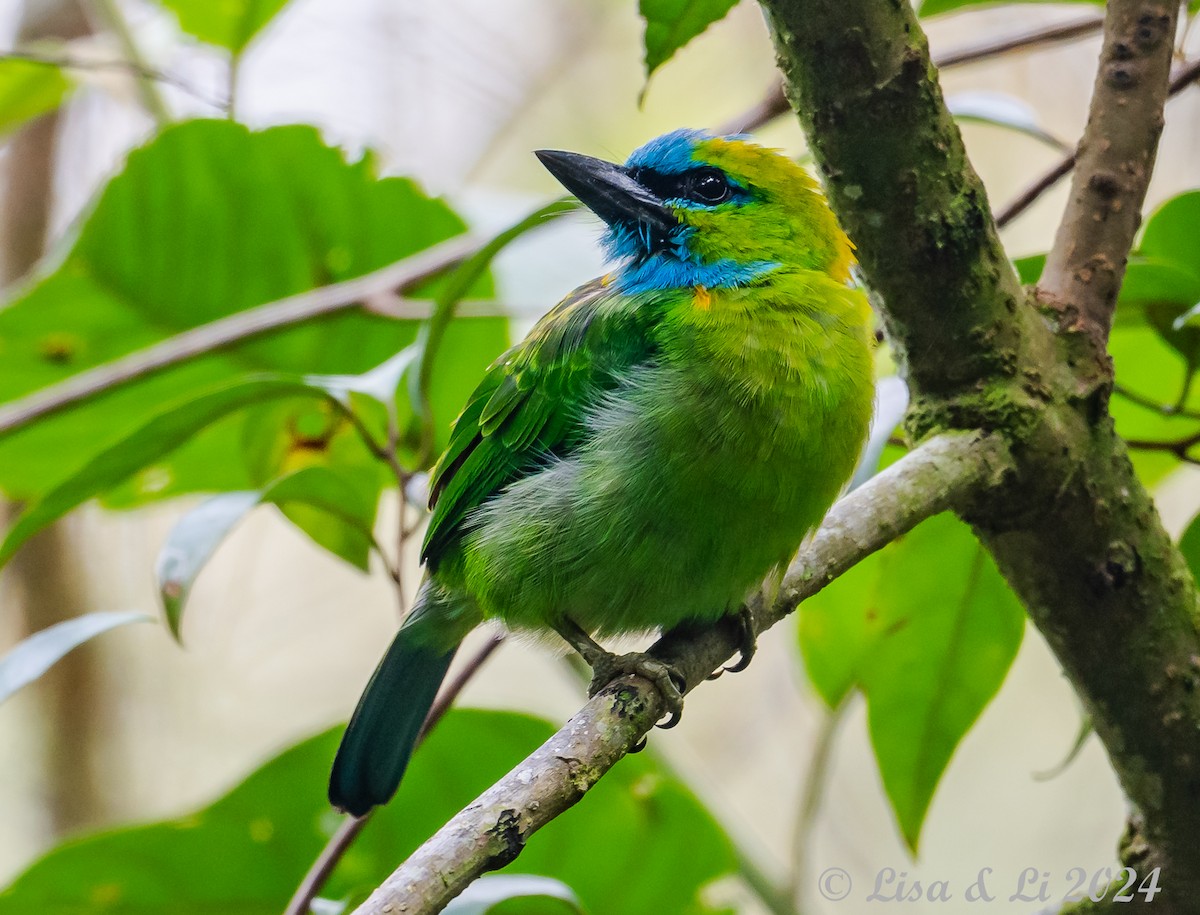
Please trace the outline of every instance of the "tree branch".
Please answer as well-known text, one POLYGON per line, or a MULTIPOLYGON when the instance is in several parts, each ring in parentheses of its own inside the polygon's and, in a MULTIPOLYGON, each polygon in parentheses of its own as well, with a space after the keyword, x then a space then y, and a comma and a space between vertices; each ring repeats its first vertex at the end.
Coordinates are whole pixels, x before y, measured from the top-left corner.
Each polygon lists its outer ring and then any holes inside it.
MULTIPOLYGON (((599 692, 552 738, 456 816, 425 843, 356 910, 356 915, 425 915, 439 911, 481 873, 503 867, 519 854, 529 836, 579 801, 588 790, 647 734, 663 713, 661 695, 653 685, 638 677, 625 677, 599 692)), ((815 593, 847 569, 927 517, 971 502, 979 488, 996 484, 1008 463, 1007 451, 998 437, 962 433, 933 438, 836 504, 816 534, 790 566, 774 603, 752 606, 756 631, 762 631, 790 614, 801 600, 815 593)), ((700 683, 737 651, 740 639, 733 625, 719 625, 704 630, 666 635, 651 652, 676 667, 689 685, 700 683)))
MULTIPOLYGON (((935 66, 942 69, 978 62, 1018 50, 1026 50, 1087 36, 1099 31, 1103 24, 1103 16, 1096 14, 1068 23, 1050 26, 1003 38, 983 42, 952 50, 934 58, 935 66)), ((717 128, 717 133, 730 134, 755 131, 790 110, 782 81, 775 83, 757 104, 717 128)))
MULTIPOLYGON (((1072 151, 1033 182, 1015 198, 996 213, 996 222, 998 227, 1004 227, 1024 211, 1043 194, 1074 169, 1076 161, 1076 152, 1072 151)), ((1185 63, 1172 78, 1168 87, 1168 99, 1173 97, 1200 78, 1200 60, 1185 63)))
POLYGON ((1178 4, 1172 0, 1115 0, 1108 5, 1100 61, 1087 124, 1076 154, 1077 160, 1070 197, 1038 287, 1039 300, 1061 312, 1066 326, 1090 331, 1101 346, 1107 339, 1129 251, 1141 219, 1141 208, 1153 169, 1167 95, 1178 4))
POLYGON ((263 333, 380 300, 379 310, 397 313, 392 295, 408 291, 471 256, 483 245, 478 239, 465 236, 451 239, 365 275, 314 289, 243 311, 187 331, 113 361, 79 373, 0 408, 0 435, 115 387, 263 333))
MULTIPOLYGON (((1145 823, 1146 852, 1163 866, 1161 912, 1193 912, 1200 890, 1193 845, 1200 826, 1196 763, 1200 756, 1200 598, 1186 564, 1166 533, 1107 411, 1110 382, 1105 354, 1067 324, 1052 326, 1018 290, 979 186, 942 100, 920 27, 908 3, 883 4, 868 0, 762 0, 772 22, 779 59, 842 223, 858 246, 861 266, 885 313, 892 339, 904 354, 913 400, 907 424, 914 438, 964 426, 997 430, 1009 441, 1017 469, 1002 487, 981 492, 979 502, 960 513, 972 524, 1061 663, 1091 717, 1124 789, 1145 823)), ((1159 39, 1154 11, 1148 36, 1140 36, 1143 0, 1112 0, 1100 90, 1115 108, 1128 109, 1141 86, 1161 106, 1170 38, 1159 39), (1118 90, 1128 77, 1113 75, 1128 63, 1115 48, 1129 21, 1145 47, 1134 53, 1133 89, 1118 90), (1153 69, 1139 54, 1157 54, 1153 69)), ((1136 210, 1134 194, 1149 176, 1160 106, 1148 117, 1128 111, 1146 147, 1140 152, 1115 141, 1138 175, 1123 175, 1115 197, 1136 210)), ((1116 228, 1095 235, 1088 226, 1074 241, 1070 259, 1085 264, 1099 253, 1087 247, 1099 242, 1113 263, 1122 263, 1137 219, 1121 207, 1110 221, 1116 228)), ((1103 163, 1101 127, 1092 126, 1083 153, 1103 163)), ((1124 131, 1105 110, 1099 123, 1124 131)))
MULTIPOLYGON (((921 28, 910 5, 857 0, 764 0, 792 103, 802 121, 832 204, 857 247, 860 264, 879 300, 886 303, 885 318, 890 338, 904 361, 910 387, 920 395, 945 395, 1010 374, 1020 346, 1037 339, 1023 334, 1021 324, 1034 318, 1019 307, 1025 297, 996 232, 983 186, 968 162, 959 131, 944 103, 921 28), (914 343, 925 349, 914 359, 908 349, 914 343)), ((958 426, 977 426, 969 416, 959 416, 958 426)))
POLYGON ((120 59, 110 60, 95 60, 45 53, 25 48, 19 48, 0 52, 0 61, 16 60, 34 63, 63 70, 94 71, 116 70, 129 74, 132 78, 149 80, 171 86, 210 107, 225 110, 227 103, 198 91, 187 82, 170 74, 131 60, 120 59))

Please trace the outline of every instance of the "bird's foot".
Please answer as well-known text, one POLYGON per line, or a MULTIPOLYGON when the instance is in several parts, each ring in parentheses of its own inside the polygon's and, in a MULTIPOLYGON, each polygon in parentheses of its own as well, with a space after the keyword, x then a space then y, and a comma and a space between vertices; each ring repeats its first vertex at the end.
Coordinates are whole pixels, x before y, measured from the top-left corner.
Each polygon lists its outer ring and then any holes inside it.
POLYGON ((747 668, 757 651, 757 640, 752 613, 749 607, 744 606, 733 616, 739 629, 739 658, 734 664, 724 667, 710 675, 708 679, 713 680, 718 678, 724 673, 739 673, 747 668))
POLYGON ((674 727, 680 719, 683 705, 683 695, 687 690, 686 682, 674 667, 646 653, 632 653, 616 655, 606 650, 572 620, 564 619, 556 628, 559 633, 579 654, 592 669, 593 675, 588 692, 589 697, 594 696, 614 680, 627 675, 637 675, 651 681, 658 689, 669 717, 665 724, 659 725, 664 729, 674 727))
POLYGON ((654 683, 663 699, 665 709, 669 716, 668 720, 659 726, 664 729, 674 727, 681 718, 683 706, 683 695, 687 688, 686 682, 674 667, 646 653, 636 652, 620 655, 604 652, 599 656, 585 659, 592 668, 593 676, 588 692, 589 696, 594 696, 613 681, 623 676, 632 675, 640 676, 654 683))

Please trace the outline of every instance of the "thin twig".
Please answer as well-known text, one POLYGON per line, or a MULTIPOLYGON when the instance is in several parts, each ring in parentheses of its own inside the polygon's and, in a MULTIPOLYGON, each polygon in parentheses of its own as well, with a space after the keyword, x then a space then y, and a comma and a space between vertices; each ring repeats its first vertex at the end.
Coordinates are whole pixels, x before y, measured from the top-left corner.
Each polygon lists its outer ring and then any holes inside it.
MULTIPOLYGON (((1065 156, 997 212, 995 220, 998 227, 1004 227, 1023 212, 1047 191, 1073 170, 1076 162, 1076 152, 1071 152, 1065 156)), ((1168 99, 1173 97, 1200 78, 1200 59, 1183 64, 1172 78, 1168 87, 1168 99)))
POLYGON ((330 838, 304 877, 284 910, 284 915, 308 915, 312 902, 317 896, 338 863, 369 821, 370 814, 359 818, 349 817, 344 820, 330 838))
MULTIPOLYGON (((333 870, 357 837, 370 818, 370 813, 362 817, 347 817, 330 838, 303 878, 284 911, 284 915, 308 915, 312 901, 317 897, 333 870)), ((443 687, 428 714, 417 739, 418 746, 437 725, 468 683, 505 639, 504 634, 496 633, 489 638, 452 679, 443 687)))
POLYGON ((92 0, 93 5, 106 26, 116 38, 124 56, 133 66, 140 98, 146 111, 160 127, 170 123, 172 117, 155 80, 147 75, 149 70, 122 11, 113 0, 92 0))
MULTIPOLYGON (((643 738, 664 711, 660 690, 642 677, 631 676, 615 681, 592 698, 558 733, 451 820, 405 862, 356 911, 356 915, 379 915, 401 911, 414 915, 438 912, 474 879, 513 860, 531 834, 574 805, 615 764, 643 738)), ((932 438, 841 500, 787 571, 775 602, 753 607, 755 630, 761 632, 793 611, 800 600, 816 592, 861 559, 931 515, 969 502, 981 487, 994 484, 1010 460, 1003 442, 995 436, 961 432, 932 438)), ((698 684, 737 652, 740 637, 734 625, 720 624, 705 630, 667 635, 651 651, 676 669, 687 684, 698 684)))
POLYGON ((475 238, 465 236, 454 238, 360 277, 310 290, 241 312, 182 333, 154 345, 70 377, 0 408, 0 435, 100 393, 190 359, 273 330, 303 322, 355 306, 384 292, 406 291, 470 257, 482 244, 475 238))
POLYGON ((1183 408, 1172 404, 1165 404, 1117 383, 1114 387, 1113 392, 1135 404, 1164 416, 1200 420, 1200 412, 1183 408))
POLYGON ((849 704, 847 696, 840 703, 826 714, 813 748, 793 835, 792 852, 791 895, 798 903, 802 889, 807 883, 809 876, 809 843, 827 778, 827 774, 839 725, 845 716, 849 704))
POLYGON ((1200 431, 1191 435, 1173 440, 1126 439, 1126 444, 1131 448, 1150 451, 1163 451, 1171 453, 1181 461, 1192 464, 1200 464, 1200 458, 1190 455, 1190 450, 1200 443, 1200 431))
MULTIPOLYGON (((959 48, 940 56, 934 55, 934 65, 944 69, 984 60, 1017 50, 1025 50, 1086 36, 1100 30, 1103 24, 1103 15, 1096 15, 1069 23, 1052 26, 1004 38, 959 48)), ((719 134, 734 134, 754 131, 787 112, 789 108, 782 82, 778 82, 752 107, 715 129, 719 134)))
POLYGON ((170 86, 209 106, 222 110, 226 110, 227 102, 205 95, 186 82, 163 71, 128 60, 89 60, 50 54, 24 49, 15 49, 0 52, 0 61, 10 60, 27 62, 65 70, 96 72, 111 70, 126 73, 136 78, 147 79, 170 86))
POLYGON ((1100 12, 1071 22, 1054 25, 1007 37, 972 45, 940 55, 933 54, 934 64, 941 69, 977 62, 1018 50, 1027 50, 1082 38, 1100 32, 1105 18, 1100 12))
POLYGON ((1002 228, 1023 212, 1047 191, 1073 170, 1077 156, 1073 150, 1022 191, 1012 200, 996 213, 995 220, 997 227, 1002 228))

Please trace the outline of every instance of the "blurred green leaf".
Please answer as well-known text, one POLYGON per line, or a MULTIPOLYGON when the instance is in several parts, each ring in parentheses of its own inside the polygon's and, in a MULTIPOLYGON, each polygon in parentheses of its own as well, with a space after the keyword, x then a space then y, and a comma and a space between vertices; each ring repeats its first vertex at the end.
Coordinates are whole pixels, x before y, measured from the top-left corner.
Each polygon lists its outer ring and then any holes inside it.
POLYGON ((1025 285, 1033 284, 1037 282, 1044 268, 1046 258, 1046 254, 1036 254, 1015 259, 1013 263, 1021 283, 1025 285))
POLYGON ((61 105, 74 85, 61 68, 50 64, 10 57, 0 59, 0 137, 6 136, 27 121, 54 110, 61 105))
POLYGON ((161 4, 175 13, 183 31, 204 42, 225 48, 236 54, 241 52, 255 35, 286 5, 287 0, 158 0, 161 4))
POLYGON ((639 0, 639 11, 646 23, 644 35, 644 60, 647 79, 659 67, 673 56, 678 50, 707 29, 709 25, 725 17, 738 0, 639 0))
POLYGON ((1200 225, 1200 190, 1193 190, 1175 196, 1158 207, 1147 220, 1137 247, 1137 254, 1189 268, 1194 275, 1200 275, 1200 247, 1196 243, 1197 229, 1200 225))
POLYGON ((1101 5, 1104 0, 922 0, 918 12, 921 17, 928 17, 965 8, 995 6, 1007 3, 1040 3, 1045 4, 1068 3, 1086 3, 1094 5, 1101 5))
POLYGON ((151 621, 151 617, 139 612, 95 612, 55 624, 25 638, 0 659, 0 704, 8 699, 12 694, 40 677, 70 651, 89 640, 112 629, 133 623, 151 621))
MULTIPOLYGON (((328 769, 340 737, 340 727, 298 745, 264 765, 230 793, 207 808, 176 820, 116 830, 70 841, 46 854, 0 894, 0 915, 148 915, 160 912, 188 915, 279 915, 299 880, 342 819, 329 808, 325 797, 328 769)), ((644 754, 623 760, 576 808, 531 838, 522 855, 504 872, 542 875, 571 886, 588 911, 641 915, 700 915, 710 911, 698 898, 705 885, 735 871, 732 849, 714 821, 688 790, 644 754), (603 853, 597 853, 597 837, 603 837, 603 853)), ((395 799, 376 813, 336 869, 322 895, 331 899, 361 898, 449 818, 551 735, 553 728, 544 721, 508 712, 453 710, 418 751, 395 799)))
POLYGON ((871 736, 883 781, 905 840, 915 852, 928 805, 955 748, 1001 685, 1019 646, 1024 630, 1024 612, 986 553, 963 524, 947 513, 928 520, 801 605, 800 644, 810 679, 827 704, 835 707, 854 686, 866 695, 871 736))
POLYGON ((521 912, 527 912, 537 898, 555 900, 555 905, 548 911, 567 912, 583 915, 578 900, 573 891, 560 881, 545 877, 529 875, 486 875, 473 883, 443 910, 448 915, 487 915, 500 912, 505 902, 521 902, 521 912))
POLYGON ((1200 583, 1200 515, 1193 518, 1180 539, 1179 548, 1186 561, 1194 578, 1200 583))
POLYGON ((319 544, 364 571, 368 569, 368 554, 374 543, 372 531, 377 503, 375 486, 362 487, 354 477, 348 477, 325 467, 313 466, 296 471, 260 491, 222 493, 207 500, 183 516, 172 529, 157 558, 155 572, 160 595, 171 632, 179 639, 182 613, 194 581, 220 544, 243 517, 260 504, 274 504, 284 509, 308 511, 296 523, 319 544))
MULTIPOLYGON (((196 326, 290 295, 375 270, 461 232, 465 226, 443 202, 428 198, 406 178, 377 179, 371 157, 347 164, 340 151, 324 146, 314 128, 288 125, 255 132, 228 121, 202 120, 176 124, 130 156, 123 172, 110 182, 83 223, 71 249, 0 313, 0 402, 12 400, 196 326)), ((414 342, 419 324, 348 310, 225 348, 101 394, 77 406, 18 430, 0 440, 0 486, 16 499, 37 498, 72 472, 83 458, 121 439, 169 401, 259 370, 353 375, 372 369, 414 342)), ((105 497, 109 504, 124 507, 180 493, 253 489, 263 484, 237 459, 246 419, 239 414, 221 422, 105 497)), ((507 344, 506 322, 501 317, 453 321, 434 371, 431 393, 439 443, 444 443, 449 423, 488 364, 507 344)), ((471 295, 491 295, 490 281, 484 276, 471 295)), ((436 280, 414 294, 434 296, 443 283, 436 280)))
POLYGON ((178 403, 156 416, 132 434, 96 455, 20 515, 0 546, 0 565, 6 563, 20 546, 36 532, 79 505, 122 482, 139 469, 177 448, 201 430, 227 415, 248 405, 273 398, 303 395, 327 397, 326 392, 308 386, 297 378, 263 375, 213 390, 193 399, 178 403))
POLYGON ((321 546, 363 571, 369 568, 369 554, 374 543, 373 532, 378 496, 378 488, 358 475, 320 466, 314 466, 302 469, 271 484, 262 492, 262 502, 279 506, 291 520, 321 546), (297 511, 302 519, 297 521, 297 511))
MULTIPOLYGON (((1113 359, 1117 384, 1169 409, 1176 405, 1188 371, 1187 365, 1175 349, 1168 346, 1160 334, 1146 323, 1136 326, 1115 326, 1110 336, 1108 348, 1113 359)), ((1194 429, 1195 422, 1132 402, 1118 391, 1114 393, 1109 405, 1119 435, 1127 439, 1164 440, 1176 439, 1194 429)), ((1130 455, 1139 477, 1146 486, 1152 487, 1180 464, 1178 458, 1166 451, 1133 450, 1130 455)), ((1200 409, 1200 395, 1193 391, 1183 406, 1193 411, 1200 409)))

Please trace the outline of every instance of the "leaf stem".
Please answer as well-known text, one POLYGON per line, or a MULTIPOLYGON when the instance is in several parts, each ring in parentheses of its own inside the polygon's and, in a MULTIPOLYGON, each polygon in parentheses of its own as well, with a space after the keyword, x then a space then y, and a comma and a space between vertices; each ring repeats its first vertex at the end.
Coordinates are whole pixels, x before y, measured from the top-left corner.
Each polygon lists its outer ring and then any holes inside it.
MULTIPOLYGON (((362 817, 347 817, 330 838, 303 878, 284 911, 284 915, 308 915, 312 901, 316 898, 336 866, 370 819, 369 813, 362 817)), ((417 741, 418 746, 438 724, 465 687, 505 639, 504 634, 496 633, 487 640, 440 692, 426 717, 417 741)))
POLYGON ((809 845, 812 832, 820 806, 837 733, 849 705, 848 695, 826 714, 813 747, 809 766, 805 777, 803 791, 793 835, 792 852, 791 897, 798 902, 809 875, 809 845))
POLYGON ((142 105, 160 128, 169 124, 173 119, 156 82, 134 38, 128 23, 114 0, 92 0, 93 5, 104 24, 117 40, 123 54, 130 63, 130 68, 134 75, 142 105))

